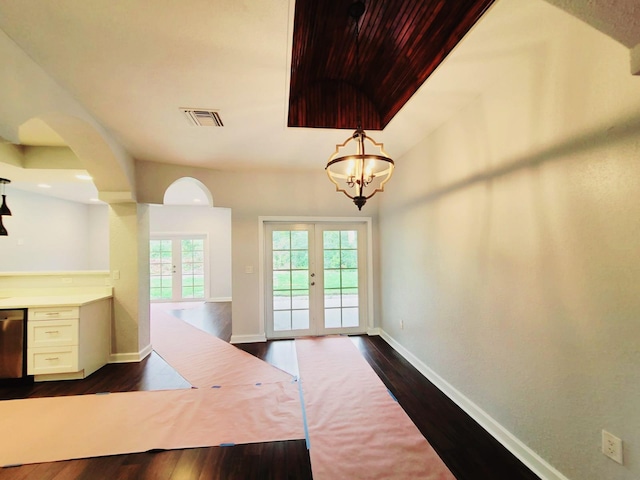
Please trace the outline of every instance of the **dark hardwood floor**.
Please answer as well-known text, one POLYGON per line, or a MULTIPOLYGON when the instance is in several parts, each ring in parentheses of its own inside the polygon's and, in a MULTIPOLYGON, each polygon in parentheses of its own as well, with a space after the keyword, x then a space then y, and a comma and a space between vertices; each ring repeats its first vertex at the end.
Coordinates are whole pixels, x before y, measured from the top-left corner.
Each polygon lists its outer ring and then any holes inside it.
POLYGON ((539 480, 538 476, 533 473, 493 437, 435 386, 380 337, 360 337, 351 337, 365 358, 395 397, 414 423, 459 480, 494 479, 512 479, 539 480))
POLYGON ((192 388, 191 385, 157 354, 153 352, 139 363, 110 364, 106 365, 96 372, 85 379, 73 381, 37 382, 27 386, 0 387, 0 400, 42 397, 90 394, 106 392, 119 392, 192 388))
POLYGON ((210 302, 201 304, 197 306, 188 306, 188 308, 172 310, 172 314, 178 318, 227 342, 230 342, 232 332, 231 321, 231 302, 218 302, 214 303, 210 302))
MULTIPOLYGON (((92 479, 305 479, 312 478, 310 463, 304 440, 152 452, 0 468, 0 479, 92 479)), ((379 337, 358 336, 351 339, 458 480, 520 479, 533 480, 537 477, 379 337)), ((189 384, 160 357, 153 353, 140 363, 107 365, 83 381, 43 382, 28 386, 0 388, 0 399, 5 399, 145 390, 189 388, 189 384)), ((200 306, 172 312, 178 317, 208 332, 228 341, 231 334, 231 303, 207 303, 200 306)), ((298 374, 294 342, 290 339, 237 346, 242 349, 294 375, 298 374)))
POLYGON ((311 468, 305 440, 291 440, 276 442, 240 445, 229 447, 215 447, 149 452, 27 465, 0 469, 0 478, 14 480, 30 479, 39 480, 116 480, 177 480, 204 480, 213 479, 217 480, 312 479, 311 468))

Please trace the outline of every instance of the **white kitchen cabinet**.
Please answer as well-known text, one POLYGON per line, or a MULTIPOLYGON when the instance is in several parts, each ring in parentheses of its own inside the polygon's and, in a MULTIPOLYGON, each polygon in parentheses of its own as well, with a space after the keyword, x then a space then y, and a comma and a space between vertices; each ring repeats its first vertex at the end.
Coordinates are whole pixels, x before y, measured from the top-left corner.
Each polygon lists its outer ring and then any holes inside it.
POLYGON ((69 305, 28 308, 27 327, 27 373, 34 376, 36 381, 72 379, 80 379, 86 377, 109 362, 110 349, 111 298, 105 298, 80 305, 69 305))

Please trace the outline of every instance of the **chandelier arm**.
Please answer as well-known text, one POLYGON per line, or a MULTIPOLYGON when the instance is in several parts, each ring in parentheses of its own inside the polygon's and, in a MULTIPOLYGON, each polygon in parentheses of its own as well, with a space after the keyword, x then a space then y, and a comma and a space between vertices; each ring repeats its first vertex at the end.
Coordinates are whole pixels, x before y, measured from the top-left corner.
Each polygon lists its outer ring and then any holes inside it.
POLYGON ((348 198, 352 199, 355 197, 351 195, 347 192, 347 191, 340 187, 340 185, 333 179, 329 173, 328 174, 329 180, 334 184, 336 188, 336 192, 341 192, 345 194, 348 198))

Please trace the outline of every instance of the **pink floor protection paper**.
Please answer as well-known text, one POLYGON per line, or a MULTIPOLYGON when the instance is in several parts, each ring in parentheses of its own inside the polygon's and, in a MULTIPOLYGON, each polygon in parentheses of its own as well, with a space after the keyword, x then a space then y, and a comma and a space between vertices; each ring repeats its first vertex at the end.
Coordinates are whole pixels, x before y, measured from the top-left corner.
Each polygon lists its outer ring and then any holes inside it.
POLYGON ((4 466, 139 452, 155 449, 174 449, 283 440, 304 438, 297 385, 288 383, 269 384, 202 389, 130 392, 4 401, 0 402, 0 431, 5 432, 0 439, 0 465, 4 466))
POLYGON ((292 376, 241 350, 167 313, 154 305, 152 312, 151 340, 154 350, 189 382, 198 388, 225 385, 246 385, 258 383, 291 382, 292 376))
POLYGON ((146 451, 152 449, 173 449, 297 439, 305 438, 298 384, 292 376, 155 308, 152 323, 154 348, 196 388, 182 390, 144 391, 0 401, 0 431, 5 432, 0 438, 0 466, 53 461, 146 451))
POLYGON ((307 420, 311 462, 314 480, 353 479, 404 479, 455 480, 455 478, 396 401, 348 337, 326 337, 311 339, 296 339, 296 347, 307 420))

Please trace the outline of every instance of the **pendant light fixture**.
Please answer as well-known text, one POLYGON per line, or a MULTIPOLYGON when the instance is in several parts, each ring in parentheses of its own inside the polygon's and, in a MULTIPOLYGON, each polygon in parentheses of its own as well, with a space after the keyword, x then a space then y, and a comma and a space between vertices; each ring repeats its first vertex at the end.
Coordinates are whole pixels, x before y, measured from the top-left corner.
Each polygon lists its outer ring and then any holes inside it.
POLYGON ((7 236, 8 233, 2 222, 2 216, 11 216, 12 214, 6 203, 5 185, 11 182, 9 179, 0 178, 0 193, 2 197, 2 203, 0 207, 0 236, 7 236))
MULTIPOLYGON (((341 192, 351 199, 360 211, 367 200, 372 197, 378 192, 384 191, 384 186, 391 177, 394 169, 394 162, 384 150, 384 144, 376 142, 366 134, 362 127, 362 114, 360 102, 360 95, 356 95, 357 103, 356 107, 358 118, 356 130, 344 143, 336 145, 335 151, 330 157, 325 169, 330 180, 336 187, 336 191, 341 192), (369 150, 373 148, 373 154, 369 150)), ((349 6, 348 13, 355 23, 356 65, 356 72, 360 78, 359 36, 360 30, 360 19, 364 13, 366 7, 362 1, 356 1, 349 6)), ((359 77, 353 83, 358 86, 359 77)))

